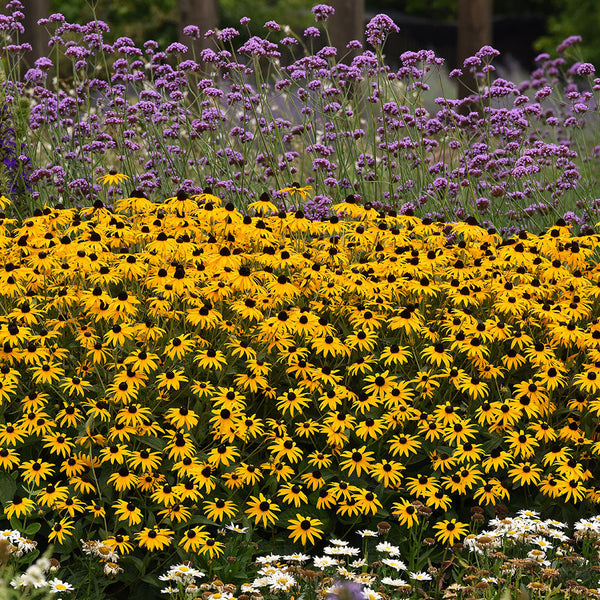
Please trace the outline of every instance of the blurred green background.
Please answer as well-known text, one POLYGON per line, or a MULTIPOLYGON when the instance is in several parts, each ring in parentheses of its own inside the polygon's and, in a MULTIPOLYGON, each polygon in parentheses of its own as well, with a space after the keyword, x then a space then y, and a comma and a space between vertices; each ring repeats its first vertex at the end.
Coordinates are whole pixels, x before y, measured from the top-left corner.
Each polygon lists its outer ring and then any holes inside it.
MULTIPOLYGON (((515 18, 537 16, 543 24, 544 33, 534 43, 534 50, 553 53, 557 44, 568 36, 576 34, 582 36, 582 58, 600 65, 600 45, 598 34, 600 30, 600 1, 593 0, 493 0, 494 16, 515 18)), ((121 0, 117 1, 95 0, 97 17, 110 23, 114 36, 126 35, 135 39, 154 39, 165 45, 177 39, 179 12, 178 0, 121 0)), ((310 9, 316 3, 311 0, 219 0, 219 17, 221 26, 237 25, 242 16, 250 16, 252 33, 258 34, 263 31, 262 26, 268 19, 289 25, 296 30, 301 30, 314 22, 310 9)), ((438 22, 450 22, 456 19, 458 0, 364 0, 367 13, 392 11, 416 18, 421 18, 438 22)), ((70 21, 83 22, 91 19, 93 12, 89 2, 85 0, 51 0, 51 12, 62 12, 70 21)), ((435 38, 430 41, 435 46, 435 38)))

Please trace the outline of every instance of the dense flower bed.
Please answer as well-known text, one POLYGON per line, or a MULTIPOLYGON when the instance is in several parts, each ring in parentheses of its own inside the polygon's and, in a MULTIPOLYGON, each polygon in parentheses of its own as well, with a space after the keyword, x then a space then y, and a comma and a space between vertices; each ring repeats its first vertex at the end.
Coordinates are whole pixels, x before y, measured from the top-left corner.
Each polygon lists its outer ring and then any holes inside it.
POLYGON ((208 186, 243 210, 265 190, 280 201, 279 189, 292 182, 313 186, 316 194, 303 206, 307 215, 320 220, 331 215, 331 204, 351 192, 377 204, 435 219, 463 220, 470 214, 508 236, 522 229, 538 231, 562 217, 580 232, 591 233, 600 213, 597 190, 599 153, 594 126, 599 117, 600 81, 592 64, 579 61, 578 36, 571 36, 556 48, 557 56, 538 55, 534 71, 523 81, 512 81, 496 74, 499 51, 486 44, 450 73, 434 51, 410 49, 394 59, 385 49, 385 39, 399 30, 389 15, 378 14, 367 25, 363 42, 354 39, 344 48, 330 47, 328 26, 336 11, 325 5, 314 6, 315 25, 300 33, 271 20, 264 24, 263 36, 251 35, 247 17, 238 26, 204 32, 195 24, 182 29, 188 44, 175 42, 162 49, 153 39, 114 38, 107 22, 71 23, 59 12, 39 21, 52 37, 47 55, 26 66, 22 60, 29 47, 22 39, 25 8, 19 0, 10 0, 1 18, 0 41, 3 54, 0 91, 14 116, 0 114, 0 131, 14 129, 17 148, 0 138, 12 160, 11 181, 20 182, 12 194, 20 216, 27 214, 26 207, 63 202, 67 207, 91 205, 103 192, 95 178, 113 167, 130 174, 135 186, 156 198, 164 198, 175 187, 194 195, 208 186), (468 98, 456 99, 456 85, 460 80, 473 92, 468 98), (207 45, 200 53, 192 51, 203 36, 207 45), (30 186, 20 181, 22 174, 30 172, 30 186))
POLYGON ((349 198, 333 207, 341 216, 313 223, 300 212, 279 214, 266 196, 249 206, 249 217, 207 192, 191 199, 182 193, 157 205, 138 195, 116 201, 114 212, 100 203, 83 210, 48 208, 19 223, 3 218, 0 231, 1 367, 0 488, 6 517, 16 526, 72 550, 77 540, 107 539, 116 553, 153 552, 172 546, 182 555, 221 556, 225 550, 214 534, 224 522, 253 527, 255 541, 267 532, 307 546, 339 530, 395 518, 406 532, 434 510, 428 533, 447 545, 464 537, 469 506, 524 505, 537 495, 536 505, 598 502, 598 492, 592 474, 600 448, 596 438, 600 365, 598 236, 574 237, 562 222, 540 236, 524 232, 508 241, 470 221, 452 224, 434 223, 406 215, 382 214, 349 198))

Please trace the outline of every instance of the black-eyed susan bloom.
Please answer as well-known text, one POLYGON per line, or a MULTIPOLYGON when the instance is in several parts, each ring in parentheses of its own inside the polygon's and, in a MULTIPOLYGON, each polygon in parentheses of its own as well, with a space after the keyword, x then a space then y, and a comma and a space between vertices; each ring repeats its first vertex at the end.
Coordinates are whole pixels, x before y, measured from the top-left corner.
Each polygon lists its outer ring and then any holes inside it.
POLYGON ((114 503, 112 507, 119 521, 127 521, 129 527, 136 525, 142 522, 142 513, 139 507, 132 503, 122 499, 114 503))
POLYGON ((195 526, 185 531, 182 538, 179 542, 179 546, 183 548, 185 552, 197 553, 204 543, 210 536, 208 532, 204 530, 204 526, 195 526))
POLYGON ((487 481, 483 481, 481 486, 475 491, 473 497, 477 500, 480 505, 486 505, 490 504, 493 506, 499 501, 508 499, 509 495, 508 491, 497 478, 493 478, 487 481))
POLYGON ((74 522, 67 517, 65 517, 51 527, 51 530, 47 540, 50 542, 54 542, 60 544, 64 542, 66 538, 72 535, 74 527, 74 522))
POLYGON ((436 477, 422 474, 406 479, 406 487, 410 493, 414 494, 418 497, 422 497, 435 492, 439 489, 439 481, 436 477))
POLYGON ((214 467, 221 465, 227 466, 240 456, 239 451, 233 444, 219 444, 208 453, 208 462, 214 467))
POLYGON ((163 519, 168 519, 172 523, 184 523, 189 521, 192 515, 191 510, 187 507, 180 503, 177 503, 162 510, 158 511, 157 515, 163 519))
POLYGON ((442 543, 450 546, 452 545, 468 532, 468 525, 460 522, 453 518, 454 519, 440 521, 432 526, 436 531, 435 535, 436 539, 442 543))
POLYGON ((370 468, 369 475, 378 481, 383 483, 385 488, 393 488, 400 485, 402 478, 402 473, 405 469, 404 465, 397 461, 389 461, 384 459, 383 461, 373 464, 370 468))
POLYGON ((236 504, 233 501, 220 499, 213 500, 204 502, 204 513, 208 519, 217 522, 222 522, 224 518, 233 519, 238 511, 236 504))
POLYGON ((449 510, 452 504, 452 498, 441 489, 439 489, 433 493, 427 494, 424 497, 425 505, 433 509, 440 509, 445 512, 445 511, 449 510))
POLYGON ((95 502, 88 504, 85 508, 87 513, 91 515, 93 519, 106 519, 106 509, 100 504, 95 502))
POLYGON ((278 190, 278 193, 283 194, 289 194, 292 198, 296 193, 301 197, 303 202, 305 200, 307 195, 311 192, 313 188, 309 185, 301 187, 298 183, 293 183, 292 185, 278 190))
POLYGON ((198 548, 197 552, 201 555, 208 555, 209 558, 212 559, 223 555, 225 550, 225 545, 221 542, 217 541, 211 537, 206 537, 201 543, 198 548))
POLYGON ((475 438, 476 434, 476 426, 466 420, 462 420, 457 421, 451 426, 443 430, 443 437, 445 441, 452 445, 456 445, 463 444, 475 438))
POLYGON ((251 496, 247 504, 248 508, 244 511, 257 525, 262 523, 265 528, 270 524, 274 524, 277 520, 277 514, 281 510, 274 501, 268 500, 261 492, 258 497, 254 496, 251 496))
POLYGON ((133 545, 130 541, 130 536, 125 534, 117 534, 113 536, 108 538, 107 538, 105 543, 113 550, 118 550, 121 554, 126 555, 132 552, 133 548, 133 545))
POLYGON ((112 169, 104 175, 97 178, 97 181, 102 185, 110 186, 112 187, 117 186, 129 179, 127 175, 119 173, 116 170, 112 169))
POLYGON ((133 469, 140 469, 143 473, 157 471, 161 463, 161 455, 159 452, 153 451, 149 448, 143 448, 145 449, 134 451, 129 451, 126 458, 128 466, 133 469))
POLYGON ((374 395, 381 398, 385 397, 391 391, 393 386, 396 382, 396 377, 391 375, 387 370, 384 372, 366 376, 364 380, 368 385, 364 386, 363 390, 368 394, 374 395))
POLYGON ((299 539, 303 546, 308 543, 313 544, 323 536, 323 530, 319 528, 324 524, 318 519, 309 517, 305 517, 299 514, 296 514, 296 518, 288 521, 289 525, 286 527, 290 532, 289 537, 296 543, 299 539))
POLYGON ((184 334, 186 335, 177 336, 173 338, 165 345, 164 356, 172 361, 176 360, 180 360, 187 354, 191 352, 195 345, 194 341, 189 334, 184 334))
POLYGON ((136 534, 136 539, 140 548, 145 549, 151 552, 155 551, 159 551, 169 546, 171 542, 174 532, 167 528, 161 528, 156 526, 151 528, 146 527, 136 534))
POLYGON ((418 519, 418 515, 416 507, 411 503, 406 500, 401 501, 392 504, 392 514, 397 517, 400 524, 410 529, 419 522, 418 519))
POLYGON ((284 458, 288 460, 290 463, 294 464, 300 461, 303 454, 301 449, 292 438, 280 438, 268 447, 275 463, 284 458))
POLYGON ((54 504, 54 508, 61 513, 67 513, 70 517, 74 517, 78 514, 84 513, 85 509, 85 505, 79 498, 75 497, 68 497, 61 500, 57 500, 54 504))
POLYGON ((507 471, 512 481, 522 486, 539 483, 542 473, 542 469, 538 467, 535 463, 527 462, 522 463, 517 463, 507 471))
POLYGON ((368 472, 374 462, 374 452, 366 450, 366 446, 363 446, 357 449, 352 449, 341 453, 340 468, 345 471, 350 475, 354 473, 358 476, 360 476, 363 470, 368 472))
POLYGON ((122 465, 130 453, 126 445, 122 444, 114 444, 102 449, 99 454, 100 459, 102 463, 108 462, 111 464, 117 464, 122 465))
POLYGON ((51 384, 61 379, 64 375, 64 370, 57 363, 51 362, 45 362, 33 369, 32 376, 35 383, 51 384))
POLYGON ((112 474, 108 479, 108 483, 114 487, 116 491, 120 492, 131 489, 137 485, 139 481, 139 477, 126 466, 123 466, 112 474))
POLYGON ((164 373, 159 374, 156 379, 158 389, 173 390, 179 390, 182 384, 188 382, 188 378, 184 375, 184 371, 181 369, 175 369, 171 370, 168 370, 164 373))
POLYGON ((39 487, 40 481, 45 481, 45 480, 54 473, 54 468, 53 464, 40 460, 30 460, 23 463, 20 467, 23 472, 23 478, 25 482, 34 484, 39 487))
POLYGON ((159 485, 157 485, 151 497, 153 501, 167 507, 172 506, 179 501, 175 487, 169 483, 162 483, 159 485))
POLYGON ((59 385, 62 390, 70 396, 76 395, 82 397, 85 395, 87 389, 91 388, 92 384, 84 380, 77 376, 72 376, 72 377, 63 379, 59 385))
POLYGON ((69 491, 67 486, 65 486, 58 484, 48 484, 43 490, 39 492, 36 498, 37 501, 40 506, 45 506, 51 508, 59 501, 64 501, 68 496, 69 491))
POLYGON ((393 436, 388 442, 391 452, 393 456, 408 456, 412 454, 417 454, 418 450, 422 445, 422 442, 415 436, 408 434, 403 434, 401 435, 393 436))
POLYGON ((362 489, 353 493, 352 498, 356 503, 357 507, 361 514, 366 515, 370 514, 375 515, 379 510, 383 508, 379 499, 375 493, 369 490, 362 489))
POLYGON ((277 494, 287 504, 292 504, 296 507, 300 507, 302 504, 306 504, 308 502, 308 498, 305 493, 302 485, 290 482, 280 487, 277 494))
POLYGON ((320 469, 328 468, 332 462, 332 458, 330 454, 320 452, 317 450, 308 455, 308 463, 312 466, 316 467, 320 469))
POLYGON ((9 521, 14 517, 18 518, 25 517, 32 513, 36 507, 36 503, 32 500, 28 498, 24 498, 19 495, 14 495, 12 499, 5 504, 4 513, 9 521))
POLYGON ((27 432, 21 427, 10 422, 6 422, 8 423, 0 425, 0 444, 7 446, 14 446, 21 442, 25 439, 27 432))
POLYGON ((195 356, 194 360, 201 369, 216 370, 221 370, 225 364, 226 366, 227 360, 226 356, 222 351, 212 348, 207 348, 209 349, 199 351, 195 356))

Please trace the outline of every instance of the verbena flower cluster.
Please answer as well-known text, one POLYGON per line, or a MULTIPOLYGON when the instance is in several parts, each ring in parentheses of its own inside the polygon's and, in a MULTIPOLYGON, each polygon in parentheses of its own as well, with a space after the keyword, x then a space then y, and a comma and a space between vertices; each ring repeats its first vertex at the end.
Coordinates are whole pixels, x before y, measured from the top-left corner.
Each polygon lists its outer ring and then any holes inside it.
POLYGON ((29 193, 33 190, 30 182, 31 166, 31 160, 26 154, 18 152, 15 131, 9 103, 3 103, 0 109, 0 176, 6 183, 6 188, 5 193, 9 194, 10 198, 15 202, 22 202, 29 193))
MULTIPOLYGON (((91 204, 101 191, 93 179, 113 167, 132 176, 135 186, 158 199, 168 196, 175 187, 197 194, 207 185, 241 209, 266 189, 272 194, 293 182, 314 187, 319 201, 307 207, 307 214, 320 218, 330 215, 330 203, 354 192, 367 201, 434 218, 463 219, 470 214, 497 227, 501 233, 514 233, 523 228, 539 231, 561 216, 584 228, 596 223, 598 210, 596 193, 598 149, 588 131, 597 114, 600 83, 591 64, 567 61, 573 43, 561 45, 559 59, 541 55, 530 79, 519 84, 496 76, 492 62, 498 52, 487 45, 465 62, 464 69, 476 71, 479 87, 469 99, 454 100, 454 82, 463 72, 456 68, 447 81, 440 67, 444 60, 425 50, 404 52, 393 69, 381 51, 386 37, 398 28, 387 15, 376 15, 366 27, 368 47, 347 61, 346 50, 323 46, 319 37, 334 9, 318 4, 314 9, 316 25, 298 37, 286 27, 269 21, 263 37, 254 36, 242 43, 238 30, 230 28, 207 33, 215 45, 195 55, 179 42, 162 49, 152 39, 141 43, 125 37, 108 44, 109 26, 105 23, 71 24, 60 13, 40 21, 51 33, 51 52, 25 74, 25 83, 9 79, 5 84, 9 97, 29 97, 30 154, 36 166, 32 176, 34 202, 61 201, 69 206, 91 204), (432 81, 444 92, 427 109, 424 101, 432 81), (53 77, 57 70, 71 73, 68 79, 53 77)), ((13 12, 2 20, 7 60, 15 72, 23 47, 10 42, 22 27, 18 2, 10 2, 13 12)), ((187 27, 190 43, 202 34, 197 27, 187 27)), ((348 45, 353 52, 362 45, 358 42, 348 45)))

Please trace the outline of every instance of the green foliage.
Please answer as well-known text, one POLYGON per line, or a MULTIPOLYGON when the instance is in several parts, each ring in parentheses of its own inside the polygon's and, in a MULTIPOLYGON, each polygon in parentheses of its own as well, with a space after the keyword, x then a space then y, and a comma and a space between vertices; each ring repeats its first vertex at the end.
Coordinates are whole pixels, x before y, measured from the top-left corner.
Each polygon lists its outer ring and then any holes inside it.
MULTIPOLYGON (((366 5, 368 9, 379 11, 392 10, 410 15, 437 20, 449 20, 457 18, 458 6, 457 0, 367 0, 366 5)), ((560 8, 554 0, 493 0, 494 15, 504 15, 517 16, 529 13, 538 13, 546 15, 557 14, 560 8)))
POLYGON ((578 58, 600 66, 600 46, 597 40, 597 33, 600 27, 600 4, 595 0, 581 0, 575 3, 568 0, 561 0, 560 5, 560 12, 550 17, 548 21, 548 34, 536 42, 536 47, 553 55, 556 47, 563 40, 572 35, 580 35, 583 43, 577 44, 578 58))
POLYGON ((177 39, 178 15, 178 4, 177 0, 126 0, 118 2, 91 2, 87 0, 70 1, 66 0, 52 0, 51 11, 63 13, 68 21, 73 22, 83 23, 93 20, 94 16, 110 25, 113 39, 123 36, 130 37, 140 44, 149 39, 154 39, 162 45, 167 45, 177 39))
MULTIPOLYGON (((595 0, 583 0, 576 2, 569 0, 493 0, 494 15, 517 16, 527 13, 539 13, 548 17, 548 34, 539 40, 535 46, 540 50, 553 52, 557 44, 570 35, 580 34, 584 39, 580 49, 583 59, 600 64, 600 47, 596 42, 596 33, 600 26, 600 4, 595 0)), ((163 46, 177 40, 178 14, 178 0, 122 0, 118 2, 96 2, 96 16, 110 24, 113 37, 128 36, 139 42, 153 38, 163 46)), ((258 2, 251 0, 219 0, 221 26, 236 26, 242 16, 248 16, 252 20, 249 26, 252 34, 259 34, 265 22, 271 20, 288 25, 295 31, 300 31, 312 23, 311 7, 317 2, 312 0, 265 0, 258 2)), ((452 20, 457 18, 458 1, 454 0, 365 0, 366 9, 373 12, 397 11, 410 15, 438 20, 452 20)), ((52 0, 51 7, 52 12, 61 12, 70 22, 86 22, 92 19, 94 14, 91 0, 52 0)))
MULTIPOLYGON (((164 47, 177 39, 178 17, 178 0, 124 0, 119 2, 96 2, 95 14, 97 18, 110 24, 112 37, 128 36, 141 44, 144 40, 153 39, 164 47)), ((310 8, 316 3, 311 0, 268 0, 264 2, 255 2, 251 0, 220 0, 219 5, 221 26, 236 26, 244 15, 251 18, 250 29, 253 34, 260 34, 266 21, 273 20, 283 25, 288 25, 297 32, 314 23, 310 8)), ((94 15, 93 4, 87 0, 53 0, 51 7, 52 12, 61 12, 69 21, 82 23, 92 20, 94 15)), ((201 30, 203 24, 198 24, 201 30)))
POLYGON ((239 19, 244 16, 251 18, 250 28, 253 33, 260 33, 265 22, 273 20, 282 25, 288 25, 297 32, 315 23, 310 8, 317 3, 310 0, 269 0, 262 2, 256 2, 252 0, 220 0, 221 15, 224 25, 235 25, 239 23, 239 19))

